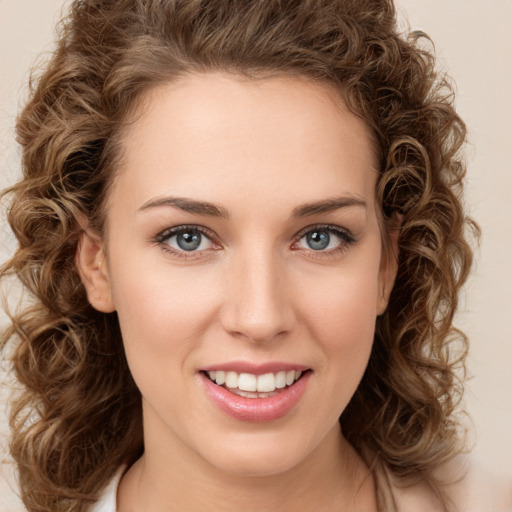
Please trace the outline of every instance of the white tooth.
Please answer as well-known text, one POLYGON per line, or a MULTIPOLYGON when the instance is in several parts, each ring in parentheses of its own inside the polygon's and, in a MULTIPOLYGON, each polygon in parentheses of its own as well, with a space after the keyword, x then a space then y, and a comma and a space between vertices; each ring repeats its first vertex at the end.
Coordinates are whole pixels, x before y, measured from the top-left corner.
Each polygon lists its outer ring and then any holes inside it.
POLYGON ((215 381, 217 385, 222 385, 225 383, 226 379, 226 372, 222 371, 216 371, 215 381))
POLYGON ((286 372, 284 371, 279 371, 276 375, 275 382, 275 386, 277 389, 281 389, 285 387, 286 385, 286 372))
POLYGON ((274 396, 278 394, 279 392, 277 391, 273 391, 275 392, 270 392, 266 393, 262 392, 263 393, 258 393, 258 398, 265 398, 274 396))
POLYGON ((286 373, 286 383, 288 386, 292 384, 293 384, 295 377, 295 372, 296 371, 292 370, 286 373))
POLYGON ((253 399, 258 398, 258 393, 252 392, 243 391, 238 388, 239 389, 234 390, 234 393, 240 396, 253 399))
POLYGON ((257 379, 255 375, 246 373, 241 373, 238 378, 238 387, 240 390, 253 392, 257 390, 257 379))
POLYGON ((208 374, 211 380, 214 381, 216 380, 216 371, 209 371, 208 374))
POLYGON ((238 386, 238 382, 239 378, 237 373, 232 371, 227 371, 225 377, 225 383, 228 388, 237 388, 238 386))
POLYGON ((259 375, 257 379, 257 392, 270 392, 275 391, 276 385, 276 379, 273 373, 268 373, 263 375, 259 375))
POLYGON ((294 381, 295 379, 295 381, 299 379, 302 374, 302 371, 297 371, 296 369, 295 374, 294 381))

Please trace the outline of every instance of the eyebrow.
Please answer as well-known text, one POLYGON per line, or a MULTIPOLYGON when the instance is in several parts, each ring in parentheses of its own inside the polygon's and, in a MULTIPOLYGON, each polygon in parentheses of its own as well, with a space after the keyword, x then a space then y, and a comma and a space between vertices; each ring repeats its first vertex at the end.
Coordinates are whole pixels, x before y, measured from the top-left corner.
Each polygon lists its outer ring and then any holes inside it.
MULTIPOLYGON (((175 207, 189 213, 200 215, 229 219, 230 215, 227 209, 214 203, 186 198, 174 197, 165 197, 150 200, 142 205, 139 211, 142 211, 157 207, 168 206, 175 207)), ((304 204, 297 207, 292 211, 291 218, 302 218, 330 212, 343 208, 356 206, 367 210, 367 204, 363 199, 353 196, 343 196, 304 204)))
POLYGON ((295 208, 292 213, 292 218, 300 218, 332 212, 341 208, 357 206, 367 210, 367 203, 361 198, 353 196, 343 196, 304 204, 295 208))
POLYGON ((155 198, 143 204, 139 210, 142 211, 152 208, 166 206, 175 207, 189 213, 200 215, 224 218, 228 220, 230 216, 228 211, 223 207, 213 203, 185 198, 175 197, 166 197, 162 198, 155 198))

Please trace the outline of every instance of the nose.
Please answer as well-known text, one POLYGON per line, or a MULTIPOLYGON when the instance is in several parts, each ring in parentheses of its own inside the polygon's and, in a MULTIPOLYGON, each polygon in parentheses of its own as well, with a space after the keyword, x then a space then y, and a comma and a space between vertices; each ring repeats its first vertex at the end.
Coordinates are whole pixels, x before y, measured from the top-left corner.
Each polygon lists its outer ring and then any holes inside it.
POLYGON ((235 265, 231 266, 230 274, 225 283, 227 287, 224 305, 221 317, 224 329, 233 336, 248 340, 253 343, 269 343, 289 333, 294 325, 294 318, 290 291, 287 285, 286 270, 283 263, 270 251, 259 251, 259 253, 244 254, 240 255, 235 265))

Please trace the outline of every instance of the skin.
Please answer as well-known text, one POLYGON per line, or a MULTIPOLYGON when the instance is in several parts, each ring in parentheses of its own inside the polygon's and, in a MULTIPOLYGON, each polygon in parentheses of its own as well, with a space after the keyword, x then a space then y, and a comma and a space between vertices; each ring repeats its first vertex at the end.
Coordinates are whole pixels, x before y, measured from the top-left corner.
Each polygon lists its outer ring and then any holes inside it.
POLYGON ((361 459, 343 437, 338 420, 363 375, 371 350, 376 317, 385 310, 396 272, 395 259, 384 253, 375 194, 377 174, 371 138, 363 121, 352 114, 332 89, 303 80, 285 77, 250 81, 222 73, 190 76, 150 91, 141 102, 137 121, 129 125, 123 141, 124 155, 107 204, 107 242, 89 231, 82 237, 77 262, 92 305, 102 312, 117 310, 130 369, 143 397, 145 455, 124 475, 118 491, 119 511, 274 510, 376 510, 374 483, 361 459), (308 366, 311 371, 307 389, 297 406, 279 420, 260 423, 241 421, 223 413, 205 393, 199 371, 206 366, 235 360, 257 363, 281 361, 308 366), (199 225, 208 233, 198 251, 180 251, 176 238, 159 237, 168 227, 199 225), (210 216, 211 211, 192 212, 166 202, 171 196, 215 204, 223 216, 210 216), (305 233, 329 226, 330 246, 323 251, 310 248, 305 233), (335 200, 338 207, 323 211, 306 211, 305 205, 335 200))

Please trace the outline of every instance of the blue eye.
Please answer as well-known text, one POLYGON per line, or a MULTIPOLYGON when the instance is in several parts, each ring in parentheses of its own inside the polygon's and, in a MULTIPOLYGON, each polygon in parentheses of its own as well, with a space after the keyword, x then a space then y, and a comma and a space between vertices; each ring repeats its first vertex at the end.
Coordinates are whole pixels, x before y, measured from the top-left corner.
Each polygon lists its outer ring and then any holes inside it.
POLYGON ((164 232, 157 237, 157 242, 165 245, 177 252, 197 252, 213 248, 214 246, 213 242, 200 229, 180 226, 182 227, 173 228, 164 232))
POLYGON ((302 249, 311 250, 317 252, 327 252, 334 251, 345 248, 346 246, 354 241, 353 237, 341 229, 339 228, 328 226, 320 226, 309 230, 302 235, 298 241, 298 248, 302 249))
POLYGON ((305 235, 307 245, 314 250, 322 250, 327 249, 329 245, 331 240, 331 235, 326 231, 312 231, 305 235))
POLYGON ((175 236, 177 244, 180 248, 186 251, 192 251, 196 250, 201 246, 202 238, 202 234, 197 232, 184 232, 176 235, 175 236))

